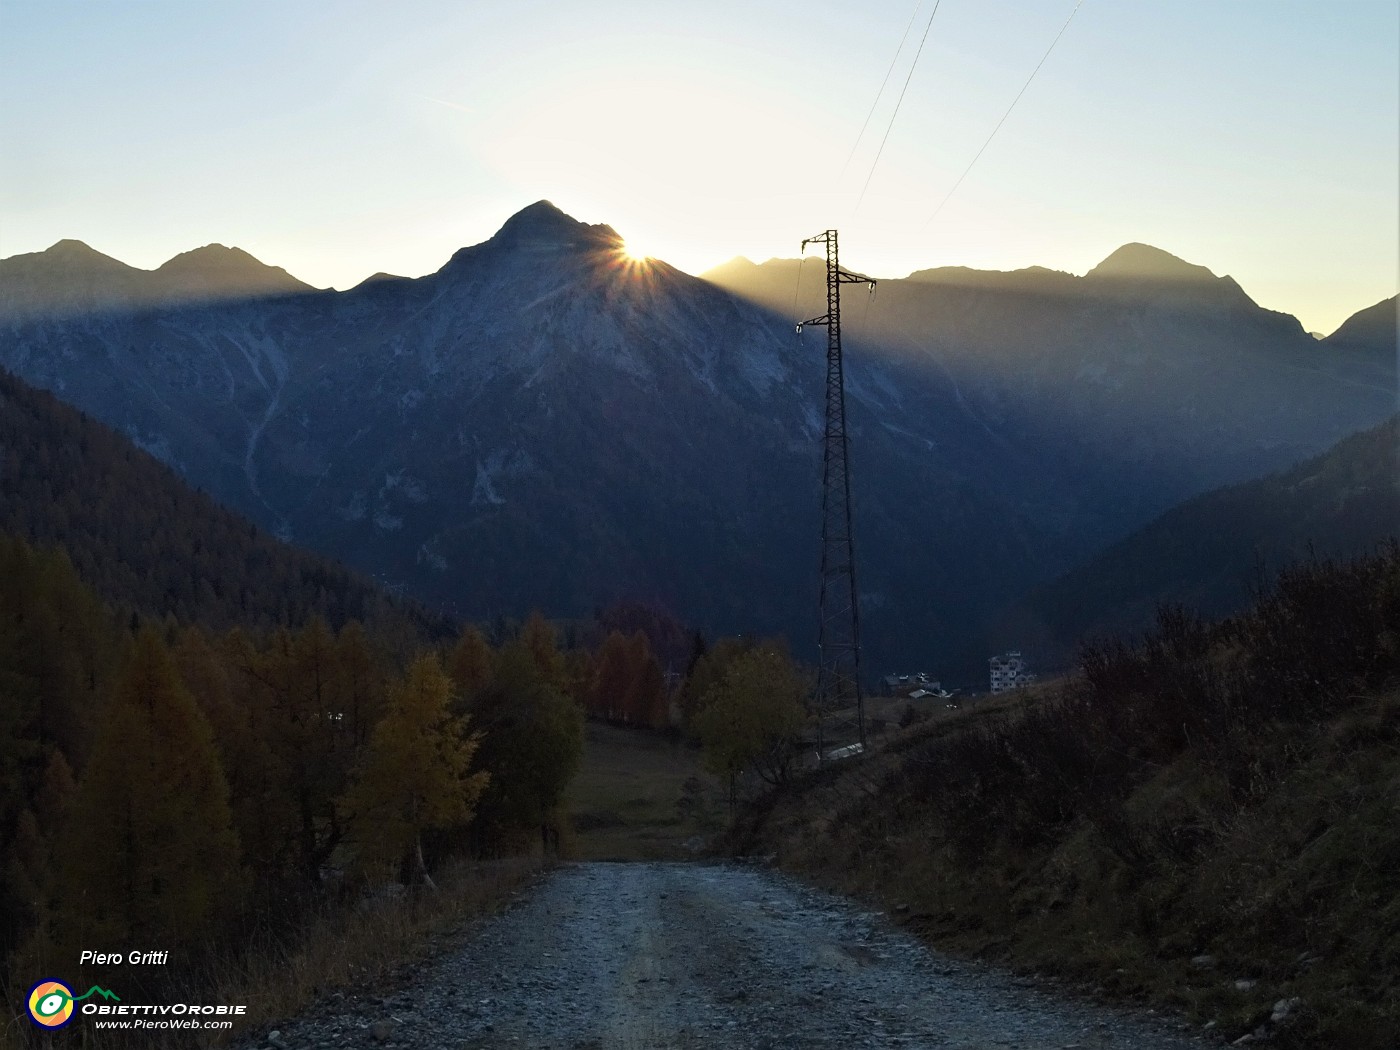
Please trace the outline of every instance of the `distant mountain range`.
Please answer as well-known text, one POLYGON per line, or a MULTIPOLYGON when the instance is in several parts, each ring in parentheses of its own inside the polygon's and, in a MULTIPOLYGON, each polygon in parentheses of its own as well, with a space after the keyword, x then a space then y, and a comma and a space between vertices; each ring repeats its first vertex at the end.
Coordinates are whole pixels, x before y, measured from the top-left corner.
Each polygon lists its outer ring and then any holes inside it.
MULTIPOLYGON (((658 599, 707 630, 787 633, 799 653, 811 655, 815 621, 823 340, 794 334, 792 321, 822 312, 820 265, 799 262, 734 263, 697 280, 662 263, 630 263, 610 227, 583 225, 540 201, 426 278, 377 277, 345 293, 307 290, 238 260, 240 275, 260 274, 256 292, 240 291, 213 266, 198 303, 127 291, 133 276, 63 245, 1 262, 0 363, 108 421, 217 497, 275 530, 466 616, 540 608, 553 615, 579 615, 619 597, 658 599), (62 280, 34 278, 52 252, 72 263, 62 280)), ((1374 346, 1318 342, 1289 317, 1258 308, 1234 282, 1147 246, 1127 245, 1084 277, 1036 269, 1006 274, 943 268, 847 293, 848 375, 859 565, 868 668, 938 666, 975 640, 988 615, 1191 495, 1289 466, 1386 417, 1394 407, 1395 357, 1374 346)))
POLYGON ((1266 587, 1281 567, 1316 557, 1349 557, 1373 551, 1381 542, 1400 538, 1400 419, 1400 415, 1375 428, 1347 438, 1329 451, 1279 474, 1213 491, 1187 501, 1060 578, 1039 587, 1003 615, 990 637, 991 645, 1014 642, 1035 650, 1050 667, 1068 666, 1080 638, 1142 633, 1153 624, 1159 604, 1181 604, 1213 620, 1237 612, 1251 603, 1253 588, 1266 587))
POLYGON ((308 291, 312 288, 278 267, 267 266, 240 249, 213 244, 177 255, 152 272, 133 267, 101 253, 78 240, 62 240, 43 252, 18 255, 0 261, 0 321, 47 316, 78 316, 103 311, 271 296, 308 291))

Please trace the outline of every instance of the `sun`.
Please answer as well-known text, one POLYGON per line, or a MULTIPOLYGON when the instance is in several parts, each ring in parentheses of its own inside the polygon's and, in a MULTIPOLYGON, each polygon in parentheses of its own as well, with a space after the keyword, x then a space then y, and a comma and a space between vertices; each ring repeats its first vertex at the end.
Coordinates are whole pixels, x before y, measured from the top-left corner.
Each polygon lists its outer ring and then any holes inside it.
POLYGON ((647 263, 654 259, 654 255, 637 242, 628 240, 623 243, 622 253, 628 261, 639 264, 647 263))

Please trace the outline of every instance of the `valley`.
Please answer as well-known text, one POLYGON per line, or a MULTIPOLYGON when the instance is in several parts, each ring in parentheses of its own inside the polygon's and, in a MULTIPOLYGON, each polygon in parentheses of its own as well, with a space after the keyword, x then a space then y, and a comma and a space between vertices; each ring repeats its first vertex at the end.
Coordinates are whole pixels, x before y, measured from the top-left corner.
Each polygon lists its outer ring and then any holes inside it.
MULTIPOLYGON (((141 272, 71 245, 0 262, 0 365, 93 413, 268 530, 337 559, 451 615, 480 619, 538 608, 569 617, 617 599, 657 600, 710 633, 784 633, 799 653, 812 655, 821 369, 816 344, 793 335, 789 313, 811 309, 820 280, 791 262, 735 263, 695 279, 658 261, 627 261, 617 234, 540 202, 514 215, 491 240, 459 251, 439 272, 417 279, 378 277, 346 292, 314 291, 245 255, 223 254, 224 291, 131 291, 141 272), (70 290, 47 298, 33 290, 41 279, 70 290)), ((1315 341, 1290 317, 1257 308, 1235 282, 1143 245, 1128 245, 1083 277, 1035 269, 1005 274, 946 268, 881 282, 873 301, 850 304, 848 380, 867 663, 873 669, 934 664, 947 679, 973 679, 1000 610, 1186 498, 1290 466, 1394 411, 1395 362, 1374 309, 1331 340, 1315 341)))

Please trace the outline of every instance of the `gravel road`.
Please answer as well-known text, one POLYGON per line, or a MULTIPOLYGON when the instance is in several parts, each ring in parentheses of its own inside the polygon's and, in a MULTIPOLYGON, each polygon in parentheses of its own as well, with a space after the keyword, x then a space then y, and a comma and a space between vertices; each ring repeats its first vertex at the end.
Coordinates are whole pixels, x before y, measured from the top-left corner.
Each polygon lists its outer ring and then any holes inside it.
POLYGON ((572 865, 561 868, 508 911, 484 924, 465 948, 434 961, 407 989, 386 999, 344 999, 326 1004, 252 1046, 303 1048, 369 1047, 466 1050, 511 1047, 605 1050, 683 1048, 911 1048, 1055 1050, 1199 1050, 1203 1045, 1146 1016, 1133 1017, 1059 997, 1024 981, 934 954, 880 916, 766 870, 729 865, 633 863, 572 865))

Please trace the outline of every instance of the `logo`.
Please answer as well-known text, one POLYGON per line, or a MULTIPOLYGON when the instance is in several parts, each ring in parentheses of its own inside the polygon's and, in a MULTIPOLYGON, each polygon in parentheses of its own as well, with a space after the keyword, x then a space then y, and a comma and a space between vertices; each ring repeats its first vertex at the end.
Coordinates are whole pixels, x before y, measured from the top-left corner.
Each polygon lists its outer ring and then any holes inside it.
POLYGON ((71 1021, 74 1011, 74 1003, 96 994, 106 999, 121 1000, 114 993, 95 985, 82 995, 75 997, 64 983, 51 979, 38 982, 31 988, 27 1002, 29 1014, 35 1024, 45 1028, 54 1029, 63 1027, 71 1021))

